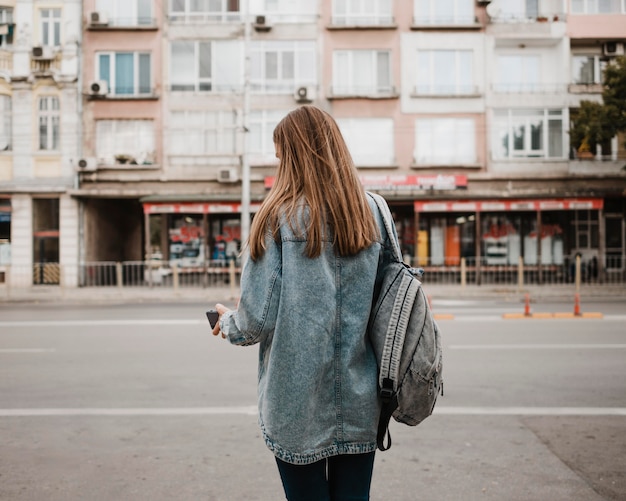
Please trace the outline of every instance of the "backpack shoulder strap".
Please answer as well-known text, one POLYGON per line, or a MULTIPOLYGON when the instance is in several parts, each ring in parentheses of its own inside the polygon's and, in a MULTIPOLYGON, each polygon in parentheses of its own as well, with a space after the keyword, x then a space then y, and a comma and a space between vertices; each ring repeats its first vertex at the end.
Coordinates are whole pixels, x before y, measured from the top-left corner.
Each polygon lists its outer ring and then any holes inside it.
POLYGON ((385 227, 387 233, 392 246, 395 259, 399 262, 403 261, 399 243, 396 233, 393 218, 389 208, 384 198, 378 194, 367 192, 367 193, 375 202, 382 217, 385 227))

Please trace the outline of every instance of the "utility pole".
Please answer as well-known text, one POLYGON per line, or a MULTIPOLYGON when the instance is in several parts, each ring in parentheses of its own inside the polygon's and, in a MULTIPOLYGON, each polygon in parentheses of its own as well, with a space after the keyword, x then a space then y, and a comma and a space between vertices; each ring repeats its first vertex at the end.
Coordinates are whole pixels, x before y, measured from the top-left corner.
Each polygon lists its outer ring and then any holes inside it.
MULTIPOLYGON (((242 121, 243 131, 243 149, 241 157, 242 176, 241 213, 241 234, 242 246, 247 243, 250 231, 250 220, 251 188, 249 154, 249 141, 250 87, 250 49, 251 27, 250 10, 249 8, 250 0, 244 0, 244 80, 242 121)), ((245 261, 247 252, 242 255, 242 260, 245 261)))

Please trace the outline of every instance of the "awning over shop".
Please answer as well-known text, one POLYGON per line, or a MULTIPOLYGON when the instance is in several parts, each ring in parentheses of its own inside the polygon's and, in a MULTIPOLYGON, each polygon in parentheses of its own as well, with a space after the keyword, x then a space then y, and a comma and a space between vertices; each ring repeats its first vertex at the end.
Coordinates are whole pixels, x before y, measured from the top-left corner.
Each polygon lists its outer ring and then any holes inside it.
MULTIPOLYGON (((181 214, 230 214, 241 213, 241 202, 208 202, 204 203, 194 202, 175 202, 177 203, 168 202, 156 203, 146 202, 143 205, 144 214, 181 214)), ((251 203, 250 208, 250 212, 256 212, 260 207, 260 203, 251 203)))
MULTIPOLYGON (((440 175, 363 175, 359 177, 365 189, 370 190, 384 190, 391 191, 404 189, 437 190, 445 190, 466 189, 468 183, 467 176, 463 175, 440 175)), ((274 185, 275 177, 270 176, 265 178, 265 188, 269 189, 274 185)))
POLYGON ((489 212, 515 211, 539 211, 562 210, 583 210, 588 209, 598 210, 603 208, 603 199, 589 198, 573 198, 571 199, 545 199, 511 200, 443 201, 414 201, 414 208, 416 212, 489 212))

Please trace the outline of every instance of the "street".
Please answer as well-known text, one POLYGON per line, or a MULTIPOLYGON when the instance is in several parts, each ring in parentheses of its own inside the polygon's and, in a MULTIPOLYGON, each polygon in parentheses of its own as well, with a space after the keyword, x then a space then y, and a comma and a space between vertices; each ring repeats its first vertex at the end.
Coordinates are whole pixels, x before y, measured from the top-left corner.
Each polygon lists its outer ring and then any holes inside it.
MULTIPOLYGON (((14 501, 67 500, 284 500, 272 454, 265 448, 256 419, 257 348, 237 348, 211 335, 202 304, 0 304, 0 499, 14 501)), ((502 320, 503 312, 521 312, 524 305, 487 300, 442 300, 433 299, 434 312, 454 314, 454 319, 439 321, 444 337, 444 396, 439 398, 434 415, 415 428, 392 423, 393 448, 377 455, 372 488, 372 500, 511 500, 592 501, 626 499, 626 301, 594 301, 583 308, 603 313, 602 319, 540 319, 502 320)), ((571 304, 533 303, 534 311, 571 311, 571 304)))

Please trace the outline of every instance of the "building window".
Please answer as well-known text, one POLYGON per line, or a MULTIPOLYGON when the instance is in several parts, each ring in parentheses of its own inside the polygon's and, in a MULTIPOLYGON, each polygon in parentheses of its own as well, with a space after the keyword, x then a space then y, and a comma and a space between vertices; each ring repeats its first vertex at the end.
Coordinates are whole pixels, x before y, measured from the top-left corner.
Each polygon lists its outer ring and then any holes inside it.
POLYGON ((414 0, 414 21, 416 25, 466 25, 475 23, 474 6, 474 0, 414 0))
POLYGON ((469 50, 418 50, 417 55, 417 67, 416 86, 415 90, 417 95, 467 95, 477 92, 473 83, 473 70, 472 66, 473 52, 469 50))
POLYGON ((250 11, 252 15, 268 15, 272 23, 317 22, 317 1, 305 0, 250 0, 250 11))
POLYGON ((270 93, 293 93, 298 86, 305 85, 315 85, 317 81, 316 71, 315 42, 287 41, 261 41, 253 44, 251 48, 251 69, 250 73, 251 89, 254 91, 270 93))
POLYGON ((96 125, 96 153, 99 163, 107 165, 117 164, 155 164, 155 134, 153 120, 97 120, 96 125))
POLYGON ((501 9, 501 14, 497 17, 514 20, 531 19, 537 19, 539 12, 539 0, 500 0, 499 5, 501 9))
POLYGON ((378 26, 391 25, 393 22, 392 7, 392 0, 333 0, 332 24, 340 26, 378 26))
POLYGON ((564 143, 566 135, 564 129, 563 112, 559 109, 509 109, 505 110, 494 110, 494 138, 493 153, 494 159, 535 158, 541 159, 545 158, 564 159, 565 148, 564 143))
POLYGON ((13 20, 13 8, 0 6, 0 47, 4 47, 13 44, 13 39, 15 27, 13 20))
POLYGON ((231 40, 229 41, 175 41, 171 43, 171 82, 170 80, 171 90, 180 91, 228 92, 241 90, 243 82, 243 54, 241 42, 231 40))
POLYGON ((11 96, 0 95, 0 151, 7 151, 12 149, 12 123, 11 100, 11 96))
POLYGON ((249 141, 248 145, 252 163, 261 164, 276 163, 275 150, 273 140, 273 131, 279 122, 289 111, 276 111, 260 110, 251 112, 249 118, 249 141))
POLYGON ((149 53, 131 52, 99 52, 97 55, 97 64, 96 73, 98 76, 98 80, 106 81, 109 89, 109 95, 116 96, 132 96, 147 95, 151 94, 151 56, 149 53))
POLYGON ((60 38, 61 20, 61 9, 41 9, 40 13, 41 15, 41 22, 42 46, 60 46, 61 44, 60 38))
POLYGON ((355 164, 359 167, 378 166, 391 166, 394 162, 394 143, 393 118, 355 118, 353 119, 337 119, 338 124, 349 149, 355 164))
POLYGON ((236 113, 232 111, 217 111, 213 112, 203 111, 173 111, 170 118, 170 131, 168 135, 170 155, 233 155, 237 153, 236 148, 237 120, 236 113))
POLYGON ((545 90, 543 85, 540 84, 540 58, 536 55, 499 55, 496 60, 496 80, 494 84, 494 91, 503 93, 538 92, 545 90))
POLYGON ((60 256, 59 246, 60 212, 59 198, 33 198, 32 212, 33 216, 32 226, 33 230, 33 284, 58 284, 60 280, 60 270, 59 266, 60 256))
POLYGON ((109 25, 118 26, 144 26, 153 24, 152 11, 152 0, 97 0, 96 5, 96 11, 107 15, 109 25))
POLYGON ((389 95, 393 93, 393 88, 391 82, 391 52, 386 50, 335 50, 333 54, 333 81, 332 94, 338 96, 342 95, 353 96, 372 96, 389 95))
POLYGON ((626 0, 572 0, 571 5, 571 10, 572 14, 601 14, 626 13, 626 0))
POLYGON ((414 159, 417 165, 465 165, 477 163, 476 152, 476 144, 475 121, 469 118, 421 118, 416 120, 416 132, 414 159))
POLYGON ((599 56, 589 55, 572 55, 572 84, 602 84, 603 78, 603 73, 607 63, 606 61, 601 60, 599 56))
POLYGON ((240 4, 239 0, 171 0, 170 5, 170 19, 173 21, 178 21, 187 23, 192 22, 219 22, 240 21, 240 4))
POLYGON ((58 97, 51 96, 39 97, 39 150, 59 150, 59 145, 60 108, 58 97))

